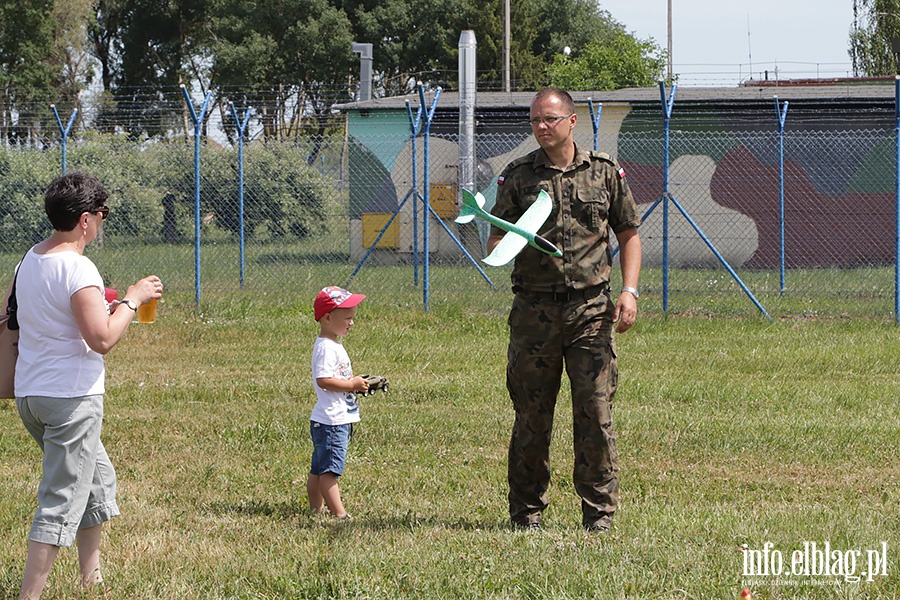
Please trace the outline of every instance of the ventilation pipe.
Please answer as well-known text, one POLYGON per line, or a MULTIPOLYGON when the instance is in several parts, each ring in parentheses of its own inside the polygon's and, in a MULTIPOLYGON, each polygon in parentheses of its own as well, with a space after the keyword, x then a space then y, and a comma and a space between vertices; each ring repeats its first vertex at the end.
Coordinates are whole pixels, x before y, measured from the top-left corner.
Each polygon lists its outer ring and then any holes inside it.
POLYGON ((475 185, 475 117, 476 95, 476 50, 477 44, 474 30, 463 30, 459 39, 459 79, 460 83, 459 102, 459 186, 477 192, 475 185))
MULTIPOLYGON (((457 204, 461 205, 461 189, 465 188, 473 192, 477 191, 476 180, 475 125, 476 89, 476 52, 477 44, 474 30, 463 30, 459 39, 459 146, 458 169, 459 186, 457 204)), ((471 225, 459 225, 459 237, 470 253, 476 254, 485 251, 478 232, 483 228, 473 222, 471 225)))
POLYGON ((354 43, 352 45, 352 52, 360 54, 360 84, 358 101, 364 101, 371 100, 372 96, 372 72, 373 50, 373 44, 369 43, 354 43))

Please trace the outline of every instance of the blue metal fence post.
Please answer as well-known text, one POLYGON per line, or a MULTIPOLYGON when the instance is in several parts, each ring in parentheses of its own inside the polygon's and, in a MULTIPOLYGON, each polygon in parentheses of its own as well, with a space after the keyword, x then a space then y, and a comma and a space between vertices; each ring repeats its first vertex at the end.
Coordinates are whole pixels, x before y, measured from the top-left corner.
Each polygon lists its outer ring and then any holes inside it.
POLYGON ((784 170, 784 129, 789 102, 785 101, 782 108, 779 107, 778 96, 774 97, 776 115, 779 124, 778 131, 779 178, 779 236, 780 258, 780 290, 783 295, 785 291, 785 217, 784 170))
POLYGON ((251 106, 245 112, 243 121, 239 119, 238 115, 233 103, 229 102, 229 106, 233 117, 238 135, 238 198, 239 220, 239 255, 240 287, 243 288, 245 281, 245 226, 244 203, 244 175, 243 140, 249 120, 254 112, 251 106))
POLYGON ((425 106, 421 104, 418 108, 415 117, 413 117, 410 102, 406 101, 406 107, 410 124, 411 134, 411 181, 412 187, 410 192, 413 196, 413 252, 414 276, 414 285, 418 286, 418 267, 419 263, 418 256, 418 203, 419 195, 417 187, 417 143, 416 139, 419 133, 421 123, 421 119, 425 106))
POLYGON ((668 247, 669 221, 669 148, 670 122, 676 91, 676 85, 672 83, 671 92, 667 100, 664 81, 659 81, 659 88, 664 116, 663 123, 663 219, 662 244, 662 296, 664 313, 668 313, 669 269, 669 251, 668 247))
POLYGON ((396 218, 407 201, 413 197, 413 241, 412 250, 414 266, 414 285, 418 285, 418 243, 417 222, 418 200, 416 160, 416 139, 424 106, 420 106, 415 117, 413 117, 410 103, 406 100, 406 107, 410 122, 411 136, 411 162, 412 166, 411 187, 371 244, 349 278, 345 286, 349 288, 351 283, 371 254, 374 253, 380 241, 396 218))
POLYGON ((588 103, 589 111, 592 119, 593 137, 593 147, 594 151, 599 151, 599 132, 602 110, 602 103, 598 103, 596 112, 595 113, 593 101, 589 98, 588 103))
POLYGON ((194 125, 194 184, 195 214, 195 303, 199 307, 200 299, 200 232, 201 228, 200 199, 200 139, 202 126, 209 101, 212 95, 208 91, 201 106, 200 115, 196 113, 193 103, 185 86, 181 85, 182 93, 194 125))
POLYGON ((61 164, 62 174, 65 175, 67 168, 67 139, 75 119, 78 112, 78 108, 74 108, 69 119, 68 123, 64 128, 55 105, 50 104, 50 107, 53 112, 61 134, 61 164))
POLYGON ((900 75, 895 78, 895 144, 896 148, 895 169, 895 299, 894 304, 895 322, 900 324, 900 75))
POLYGON ((418 201, 423 201, 425 257, 423 261, 424 299, 425 312, 428 311, 429 294, 428 275, 428 225, 429 215, 433 215, 436 220, 489 284, 496 289, 493 283, 478 263, 430 205, 429 176, 429 159, 428 133, 442 88, 437 89, 430 111, 425 109, 424 92, 420 85, 420 96, 421 104, 414 118, 409 101, 406 101, 406 107, 410 123, 411 137, 412 182, 410 191, 406 194, 352 273, 347 283, 347 288, 369 256, 374 250, 407 201, 412 197, 413 201, 413 242, 412 249, 414 265, 414 284, 418 286, 418 201), (420 128, 423 111, 425 112, 426 122, 424 148, 425 152, 424 167, 426 174, 423 185, 426 189, 425 196, 420 195, 417 188, 416 141, 420 128))
MULTIPOLYGON (((670 120, 676 89, 673 83, 671 94, 667 101, 664 84, 661 80, 659 85, 664 113, 663 180, 663 195, 661 199, 663 204, 663 309, 666 314, 668 310, 668 280, 669 276, 668 251, 668 206, 670 202, 674 205, 741 288, 768 320, 772 319, 733 269, 679 202, 669 191, 669 142, 670 120)), ((656 203, 648 211, 647 215, 655 208, 656 203)))
MULTIPOLYGON (((424 130, 423 153, 423 163, 424 169, 423 182, 424 196, 423 201, 425 208, 423 212, 423 294, 424 310, 427 314, 429 307, 429 242, 430 198, 430 168, 429 143, 430 129, 432 121, 442 89, 438 87, 435 92, 431 107, 427 112, 424 130)), ((418 89, 421 107, 425 106, 424 86, 420 84, 418 89)))

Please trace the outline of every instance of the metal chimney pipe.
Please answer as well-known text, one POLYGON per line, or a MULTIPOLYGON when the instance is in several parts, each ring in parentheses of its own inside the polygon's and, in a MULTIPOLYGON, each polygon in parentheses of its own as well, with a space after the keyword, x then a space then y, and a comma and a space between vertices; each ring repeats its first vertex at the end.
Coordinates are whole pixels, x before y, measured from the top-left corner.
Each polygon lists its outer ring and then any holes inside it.
POLYGON ((475 187, 475 117, 476 95, 476 55, 477 41, 473 30, 463 30, 459 39, 459 79, 460 83, 459 106, 459 187, 477 191, 475 187))
POLYGON ((373 50, 373 44, 369 43, 354 43, 352 45, 352 52, 360 54, 360 78, 359 101, 364 101, 371 100, 372 96, 372 72, 373 50))

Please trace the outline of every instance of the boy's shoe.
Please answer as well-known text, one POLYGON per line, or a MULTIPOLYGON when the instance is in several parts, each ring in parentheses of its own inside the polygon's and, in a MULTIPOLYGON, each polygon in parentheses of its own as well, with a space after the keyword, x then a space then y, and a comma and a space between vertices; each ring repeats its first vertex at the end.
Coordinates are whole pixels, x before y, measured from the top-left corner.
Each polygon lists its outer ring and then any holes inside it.
POLYGON ((345 514, 339 517, 336 517, 337 520, 342 521, 349 521, 354 520, 352 516, 349 512, 345 512, 345 514))

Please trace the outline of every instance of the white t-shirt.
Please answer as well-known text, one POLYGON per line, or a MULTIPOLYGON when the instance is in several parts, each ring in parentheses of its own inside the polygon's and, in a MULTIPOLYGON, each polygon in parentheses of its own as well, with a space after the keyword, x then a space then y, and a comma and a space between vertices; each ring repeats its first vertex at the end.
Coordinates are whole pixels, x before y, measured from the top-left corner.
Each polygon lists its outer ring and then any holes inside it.
POLYGON ((328 425, 337 425, 360 422, 360 415, 355 393, 330 391, 320 388, 316 383, 317 378, 327 378, 349 379, 353 378, 351 363, 348 355, 342 344, 323 337, 317 337, 314 346, 312 356, 312 373, 313 383, 317 396, 317 401, 312 411, 311 420, 320 423, 328 425))
POLYGON ((16 281, 17 313, 20 328, 19 351, 15 376, 15 392, 17 396, 46 396, 60 398, 70 398, 104 393, 105 373, 103 356, 89 348, 77 325, 71 304, 71 296, 80 289, 93 286, 101 295, 104 285, 101 275, 90 259, 73 251, 36 254, 33 249, 26 254, 19 268, 16 281))

